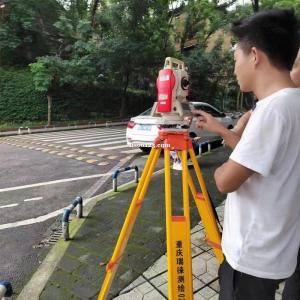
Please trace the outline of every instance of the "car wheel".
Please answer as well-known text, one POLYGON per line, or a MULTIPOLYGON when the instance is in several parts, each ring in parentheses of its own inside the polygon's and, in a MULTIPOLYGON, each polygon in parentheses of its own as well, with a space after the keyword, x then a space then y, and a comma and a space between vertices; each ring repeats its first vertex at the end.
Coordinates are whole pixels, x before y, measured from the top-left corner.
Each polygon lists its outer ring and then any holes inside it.
POLYGON ((149 152, 150 154, 151 148, 152 147, 140 147, 140 148, 143 152, 148 154, 149 152))

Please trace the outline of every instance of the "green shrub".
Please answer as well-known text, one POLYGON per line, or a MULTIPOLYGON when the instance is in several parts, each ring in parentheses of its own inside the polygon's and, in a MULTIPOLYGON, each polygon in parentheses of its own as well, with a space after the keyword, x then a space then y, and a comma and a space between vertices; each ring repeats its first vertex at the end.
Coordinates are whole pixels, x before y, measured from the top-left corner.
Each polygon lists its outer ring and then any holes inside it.
MULTIPOLYGON (((29 121, 40 121, 47 120, 47 100, 45 94, 35 90, 31 74, 29 69, 6 69, 0 68, 0 123, 5 123, 10 122, 17 123, 29 121)), ((63 86, 56 91, 53 97, 53 103, 52 118, 54 122, 58 122, 70 120, 81 120, 98 119, 110 117, 118 117, 121 104, 122 91, 108 87, 104 89, 94 87, 78 88, 71 86, 63 86)), ((138 114, 151 106, 155 98, 150 92, 146 91, 132 89, 128 89, 126 111, 128 116, 133 116, 138 114)))
POLYGON ((47 114, 47 101, 45 95, 39 92, 35 91, 31 73, 26 69, 19 70, 11 69, 4 69, 0 68, 0 121, 1 123, 9 121, 17 122, 27 120, 41 120, 46 118, 47 114))

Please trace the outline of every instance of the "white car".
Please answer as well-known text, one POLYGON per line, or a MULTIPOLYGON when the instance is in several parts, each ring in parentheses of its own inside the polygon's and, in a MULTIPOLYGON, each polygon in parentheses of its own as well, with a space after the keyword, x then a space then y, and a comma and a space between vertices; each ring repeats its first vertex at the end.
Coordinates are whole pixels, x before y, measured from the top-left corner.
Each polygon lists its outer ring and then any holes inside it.
MULTIPOLYGON (((154 139, 158 136, 158 132, 160 128, 161 120, 161 115, 151 116, 151 112, 152 108, 149 109, 137 116, 131 118, 127 125, 126 138, 128 145, 132 147, 138 147, 145 152, 149 152, 149 151, 153 144, 154 139)), ((234 123, 233 119, 213 106, 207 103, 203 102, 189 102, 192 108, 196 109, 200 109, 209 113, 222 123, 226 128, 233 128, 234 123)), ((189 133, 191 137, 200 137, 202 138, 214 136, 214 134, 207 131, 201 129, 196 126, 196 117, 194 117, 192 121, 191 125, 189 129, 189 133)))

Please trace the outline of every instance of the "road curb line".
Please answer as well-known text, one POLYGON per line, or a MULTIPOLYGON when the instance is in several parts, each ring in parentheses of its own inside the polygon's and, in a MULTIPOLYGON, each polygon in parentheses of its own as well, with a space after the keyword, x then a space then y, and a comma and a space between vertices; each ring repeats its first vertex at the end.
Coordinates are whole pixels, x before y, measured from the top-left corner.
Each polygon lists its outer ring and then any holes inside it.
MULTIPOLYGON (((70 232, 71 240, 69 241, 65 241, 61 239, 57 242, 49 252, 41 264, 31 278, 27 284, 26 284, 17 298, 17 300, 38 300, 48 281, 55 269, 58 264, 63 257, 70 243, 83 224, 87 217, 93 209, 95 205, 109 197, 116 194, 129 189, 137 185, 134 180, 119 186, 119 191, 115 193, 112 189, 102 194, 98 195, 86 200, 88 203, 84 207, 84 212, 85 218, 81 219, 74 219, 70 224, 70 232)), ((163 169, 155 172, 152 176, 156 176, 163 173, 163 169)))

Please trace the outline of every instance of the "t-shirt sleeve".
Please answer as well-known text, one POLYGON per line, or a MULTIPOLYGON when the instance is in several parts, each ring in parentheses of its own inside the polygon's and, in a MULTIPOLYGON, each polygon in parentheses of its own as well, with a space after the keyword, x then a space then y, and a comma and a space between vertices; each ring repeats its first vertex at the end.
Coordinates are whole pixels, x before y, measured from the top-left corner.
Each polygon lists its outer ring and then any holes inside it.
POLYGON ((284 131, 285 123, 282 116, 271 110, 263 110, 252 113, 251 117, 244 131, 240 141, 236 146, 230 157, 230 159, 264 176, 269 175, 278 153, 283 142, 285 132, 284 131))

